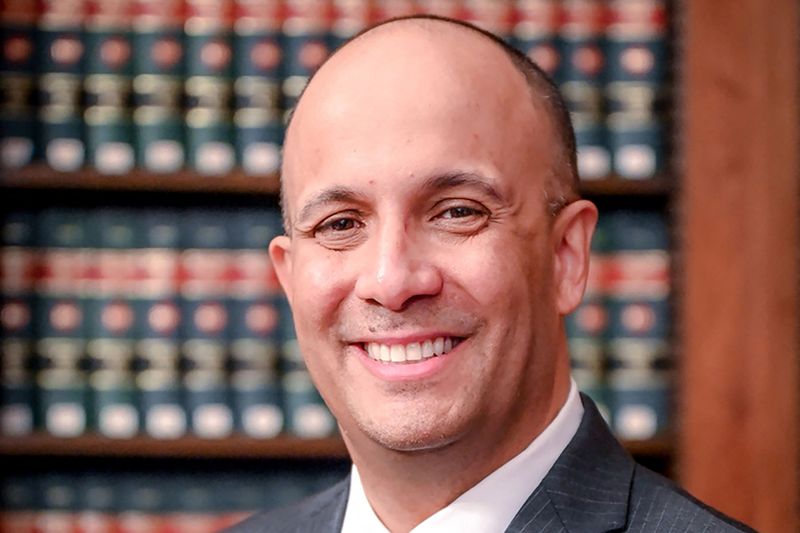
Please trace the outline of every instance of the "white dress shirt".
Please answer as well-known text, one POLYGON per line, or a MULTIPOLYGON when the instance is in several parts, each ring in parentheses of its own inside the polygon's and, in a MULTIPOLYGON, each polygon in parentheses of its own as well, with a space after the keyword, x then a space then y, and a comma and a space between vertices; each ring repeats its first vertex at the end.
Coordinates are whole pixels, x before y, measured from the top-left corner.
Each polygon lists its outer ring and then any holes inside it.
MULTIPOLYGON (((583 415, 583 408, 576 385, 573 381, 566 401, 553 421, 520 453, 461 495, 449 505, 433 514, 411 530, 411 533, 501 533, 506 529, 529 496, 539 485, 576 433, 583 415)), ((388 529, 383 525, 368 502, 356 466, 352 466, 349 494, 341 533, 389 533, 388 529)))

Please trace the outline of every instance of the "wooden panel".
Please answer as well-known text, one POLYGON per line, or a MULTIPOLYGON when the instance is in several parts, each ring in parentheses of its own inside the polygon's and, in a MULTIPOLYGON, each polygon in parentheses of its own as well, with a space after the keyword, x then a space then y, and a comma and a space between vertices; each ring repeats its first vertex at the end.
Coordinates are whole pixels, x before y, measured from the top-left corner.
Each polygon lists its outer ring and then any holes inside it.
POLYGON ((799 205, 798 61, 798 3, 794 0, 741 0, 730 6, 711 0, 684 1, 683 84, 684 106, 682 139, 685 171, 681 202, 681 223, 683 255, 681 329, 683 335, 681 408, 680 477, 689 492, 764 532, 798 531, 798 450, 799 436, 798 291, 799 205))

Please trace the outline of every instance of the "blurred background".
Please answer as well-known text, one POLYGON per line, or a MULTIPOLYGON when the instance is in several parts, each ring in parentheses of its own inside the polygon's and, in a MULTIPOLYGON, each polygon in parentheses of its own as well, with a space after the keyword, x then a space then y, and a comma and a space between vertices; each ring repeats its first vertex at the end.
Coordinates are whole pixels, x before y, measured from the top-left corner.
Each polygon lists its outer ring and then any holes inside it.
POLYGON ((299 354, 289 311, 265 251, 270 239, 281 232, 278 177, 284 122, 312 73, 337 46, 374 22, 417 12, 460 18, 492 31, 529 56, 557 82, 569 106, 577 135, 582 191, 601 208, 589 286, 582 306, 566 319, 574 376, 581 389, 596 400, 613 430, 638 461, 680 482, 694 495, 766 533, 800 529, 800 365, 798 333, 800 7, 794 0, 741 0, 731 7, 706 0, 3 0, 0 15, 0 190, 3 198, 1 258, 2 346, 0 357, 0 530, 19 532, 78 531, 216 531, 258 509, 281 505, 318 491, 346 475, 350 464, 334 421, 314 388, 299 354))

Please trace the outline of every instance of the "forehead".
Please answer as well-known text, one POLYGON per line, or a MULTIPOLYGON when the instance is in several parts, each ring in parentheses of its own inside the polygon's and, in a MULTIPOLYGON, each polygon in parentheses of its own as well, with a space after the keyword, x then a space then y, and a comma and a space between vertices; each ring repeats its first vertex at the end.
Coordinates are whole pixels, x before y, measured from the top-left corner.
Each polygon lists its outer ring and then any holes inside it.
POLYGON ((550 168, 554 151, 552 129, 547 113, 537 105, 523 77, 497 45, 481 35, 436 22, 433 27, 390 28, 375 36, 367 36, 348 45, 323 67, 310 85, 297 109, 287 136, 283 174, 289 206, 307 193, 335 182, 370 183, 460 170, 517 179, 522 174, 535 176, 550 168))

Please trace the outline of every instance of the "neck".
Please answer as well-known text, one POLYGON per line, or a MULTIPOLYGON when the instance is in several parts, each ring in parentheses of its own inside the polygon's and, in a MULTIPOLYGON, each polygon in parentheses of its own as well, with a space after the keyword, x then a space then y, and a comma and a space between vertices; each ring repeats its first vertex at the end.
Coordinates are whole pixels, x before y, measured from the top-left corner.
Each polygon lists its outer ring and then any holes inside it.
POLYGON ((410 452, 387 449, 360 432, 344 433, 344 438, 353 461, 356 465, 370 505, 387 528, 394 533, 408 532, 428 517, 447 506, 462 494, 524 450, 552 421, 566 401, 570 385, 568 362, 565 367, 557 369, 552 385, 548 390, 541 391, 530 405, 538 406, 502 420, 485 420, 447 445, 436 449, 410 452))

